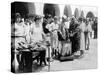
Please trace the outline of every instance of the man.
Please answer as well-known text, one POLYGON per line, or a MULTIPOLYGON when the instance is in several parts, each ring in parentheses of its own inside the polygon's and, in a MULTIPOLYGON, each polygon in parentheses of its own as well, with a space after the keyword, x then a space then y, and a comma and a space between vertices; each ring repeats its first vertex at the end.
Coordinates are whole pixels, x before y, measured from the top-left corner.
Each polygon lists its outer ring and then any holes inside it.
POLYGON ((97 37, 97 33, 98 35, 97 31, 98 31, 97 19, 98 18, 94 18, 93 22, 92 27, 94 33, 94 37, 92 38, 96 39, 97 37))
POLYGON ((88 17, 87 20, 87 21, 85 29, 85 48, 87 51, 90 47, 90 34, 92 31, 91 23, 88 17))
POLYGON ((52 23, 47 25, 46 28, 49 30, 51 39, 51 45, 52 53, 52 57, 55 57, 56 55, 56 53, 58 49, 58 40, 57 31, 59 28, 58 19, 56 15, 54 18, 54 22, 52 22, 52 23))
POLYGON ((43 27, 43 30, 45 34, 45 42, 47 43, 47 47, 46 54, 47 61, 52 61, 51 52, 52 52, 51 45, 51 33, 49 29, 50 24, 53 22, 52 16, 50 14, 46 14, 43 20, 43 25, 42 23, 43 27))
POLYGON ((45 15, 45 17, 43 19, 43 30, 45 34, 49 34, 50 33, 49 29, 46 28, 47 24, 50 24, 52 21, 52 16, 49 14, 45 15))
POLYGON ((94 38, 98 39, 96 38, 98 38, 97 34, 98 36, 98 25, 97 21, 98 23, 97 18, 95 18, 94 23, 94 27, 95 25, 94 30, 94 38))
MULTIPOLYGON (((18 51, 20 51, 18 50, 23 48, 22 45, 23 44, 25 43, 25 31, 24 26, 25 26, 23 21, 22 20, 20 13, 16 13, 15 16, 15 22, 16 23, 12 24, 11 31, 11 37, 12 47, 14 43, 14 49, 18 51)), ((21 66, 21 62, 22 58, 19 57, 21 56, 22 57, 19 52, 17 55, 17 60, 19 64, 19 68, 21 66)))
POLYGON ((78 25, 79 27, 78 23, 75 22, 75 18, 73 17, 71 20, 69 30, 69 34, 70 40, 72 44, 72 54, 78 51, 79 49, 80 44, 79 46, 80 43, 78 42, 80 42, 79 39, 79 32, 78 25))
POLYGON ((53 43, 52 43, 54 50, 54 54, 55 56, 58 55, 59 51, 58 50, 58 34, 57 33, 59 29, 59 17, 55 16, 54 19, 54 23, 52 23, 52 35, 53 33, 52 39, 51 39, 53 43))
POLYGON ((60 31, 58 31, 58 37, 61 37, 57 39, 59 40, 59 52, 62 56, 63 46, 63 41, 65 41, 66 37, 66 27, 67 23, 66 22, 67 16, 65 15, 63 15, 62 20, 59 27, 60 31), (66 25, 65 26, 65 24, 66 24, 66 25))
POLYGON ((63 26, 64 33, 64 37, 66 41, 68 40, 69 36, 69 32, 70 22, 69 18, 66 18, 66 21, 64 23, 64 28, 63 26))

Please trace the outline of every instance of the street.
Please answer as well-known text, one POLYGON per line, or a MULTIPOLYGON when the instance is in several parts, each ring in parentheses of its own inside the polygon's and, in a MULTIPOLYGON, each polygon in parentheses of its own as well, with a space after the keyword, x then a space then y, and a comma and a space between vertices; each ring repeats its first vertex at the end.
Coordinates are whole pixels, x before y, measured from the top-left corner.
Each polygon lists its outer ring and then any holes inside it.
MULTIPOLYGON (((89 50, 85 52, 84 57, 83 57, 79 59, 75 59, 72 61, 68 61, 62 62, 55 60, 52 62, 50 62, 50 71, 63 71, 72 70, 76 70, 89 69, 93 69, 97 68, 97 53, 98 55, 97 50, 97 46, 98 48, 97 43, 97 39, 91 39, 90 44, 91 42, 90 47, 90 49, 89 50)), ((42 73, 44 71, 48 71, 48 66, 45 67, 41 69, 42 73)))

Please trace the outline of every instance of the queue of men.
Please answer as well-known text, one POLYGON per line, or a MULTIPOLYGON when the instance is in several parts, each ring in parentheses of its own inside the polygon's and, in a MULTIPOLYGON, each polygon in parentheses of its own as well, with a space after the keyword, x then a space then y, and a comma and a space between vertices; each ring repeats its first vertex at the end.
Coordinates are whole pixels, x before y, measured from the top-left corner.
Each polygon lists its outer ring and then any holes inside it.
MULTIPOLYGON (((79 51, 79 55, 80 55, 84 54, 85 50, 89 50, 90 46, 90 40, 91 36, 90 36, 93 31, 94 31, 94 38, 98 37, 97 36, 97 30, 94 25, 94 30, 92 26, 94 24, 96 24, 97 23, 95 19, 94 18, 94 22, 91 18, 84 18, 82 17, 78 18, 78 19, 73 16, 74 17, 68 17, 65 15, 61 18, 57 16, 53 16, 49 14, 47 14, 44 16, 37 15, 33 14, 27 16, 29 17, 25 18, 22 18, 20 14, 21 13, 16 13, 14 17, 11 21, 11 42, 12 40, 11 45, 12 51, 13 53, 13 50, 21 52, 20 51, 22 50, 26 48, 27 48, 31 47, 35 49, 40 47, 41 48, 46 50, 40 54, 39 54, 40 56, 36 58, 40 58, 40 65, 42 65, 43 61, 45 65, 47 65, 46 61, 49 61, 54 58, 58 56, 59 57, 61 57, 63 55, 63 51, 67 51, 67 55, 77 55, 79 51), (64 50, 64 44, 66 44, 69 43, 71 44, 70 49, 72 49, 68 51, 68 50, 68 48, 65 48, 64 50), (49 60, 45 60, 48 59, 50 59, 49 60)), ((20 61, 24 58, 22 57, 20 60, 20 54, 17 54, 17 60, 19 63, 20 65, 20 61)), ((13 61, 14 57, 12 60, 13 61)), ((38 64, 38 61, 37 62, 38 64)))

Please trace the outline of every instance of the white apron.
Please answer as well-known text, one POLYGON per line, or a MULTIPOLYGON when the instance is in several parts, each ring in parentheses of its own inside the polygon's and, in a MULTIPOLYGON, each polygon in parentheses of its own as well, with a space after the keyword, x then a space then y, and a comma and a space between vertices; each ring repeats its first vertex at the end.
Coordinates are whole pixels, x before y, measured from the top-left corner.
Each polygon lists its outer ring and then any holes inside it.
POLYGON ((85 37, 84 33, 85 29, 85 23, 82 22, 79 27, 81 31, 80 36, 80 50, 85 50, 85 37))

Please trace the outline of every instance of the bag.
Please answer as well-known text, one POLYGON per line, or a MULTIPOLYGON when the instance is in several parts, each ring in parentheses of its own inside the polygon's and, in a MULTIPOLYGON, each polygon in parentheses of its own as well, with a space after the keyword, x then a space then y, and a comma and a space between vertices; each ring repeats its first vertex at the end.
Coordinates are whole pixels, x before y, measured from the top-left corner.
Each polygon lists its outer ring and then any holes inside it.
POLYGON ((63 38, 61 33, 59 31, 57 32, 58 36, 58 40, 60 41, 64 41, 64 38, 63 38))

